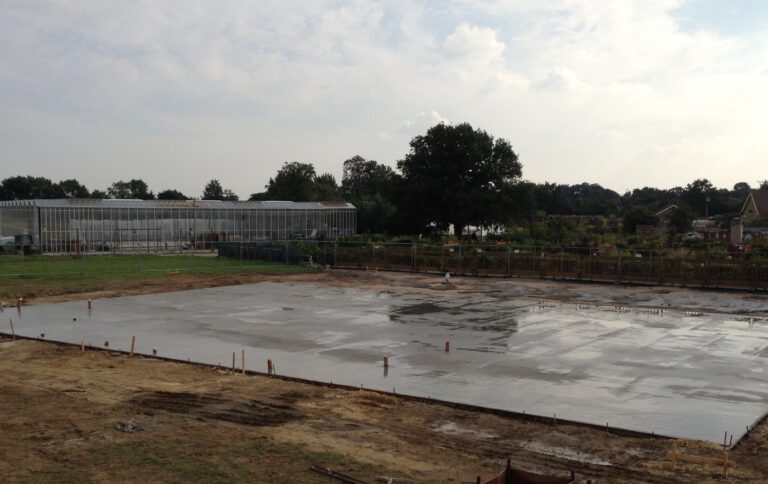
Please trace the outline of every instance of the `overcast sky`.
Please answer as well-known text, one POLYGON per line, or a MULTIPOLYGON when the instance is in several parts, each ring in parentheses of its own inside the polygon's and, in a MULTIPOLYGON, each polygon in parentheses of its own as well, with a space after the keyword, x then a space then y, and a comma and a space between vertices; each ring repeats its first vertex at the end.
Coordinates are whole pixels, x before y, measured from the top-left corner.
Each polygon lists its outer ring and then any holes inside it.
POLYGON ((0 178, 19 174, 78 179, 90 188, 105 188, 117 179, 144 178, 155 192, 171 187, 198 197, 206 181, 214 177, 243 197, 260 190, 285 161, 309 162, 340 179, 342 161, 356 154, 393 166, 408 151, 408 141, 438 122, 466 122, 510 141, 521 159, 525 179, 563 183, 596 182, 618 191, 643 186, 672 187, 706 176, 719 187, 768 178, 768 0, 526 0, 430 2, 316 1, 114 1, 49 2, 0 0, 0 178))

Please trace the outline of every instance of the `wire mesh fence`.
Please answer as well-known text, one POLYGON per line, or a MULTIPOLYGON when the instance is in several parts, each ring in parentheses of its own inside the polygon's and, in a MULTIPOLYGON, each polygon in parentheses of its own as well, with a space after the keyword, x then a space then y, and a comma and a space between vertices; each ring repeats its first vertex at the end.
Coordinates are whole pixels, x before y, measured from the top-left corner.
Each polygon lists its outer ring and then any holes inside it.
POLYGON ((448 245, 315 241, 266 241, 262 243, 240 244, 220 244, 219 254, 226 257, 278 261, 286 263, 304 262, 338 268, 434 273, 449 273, 457 275, 509 277, 530 277, 582 281, 629 283, 714 288, 732 288, 758 290, 768 290, 768 261, 748 257, 741 253, 705 252, 688 252, 683 254, 660 251, 639 251, 607 254, 595 249, 579 247, 554 248, 550 247, 518 247, 503 245, 448 245))

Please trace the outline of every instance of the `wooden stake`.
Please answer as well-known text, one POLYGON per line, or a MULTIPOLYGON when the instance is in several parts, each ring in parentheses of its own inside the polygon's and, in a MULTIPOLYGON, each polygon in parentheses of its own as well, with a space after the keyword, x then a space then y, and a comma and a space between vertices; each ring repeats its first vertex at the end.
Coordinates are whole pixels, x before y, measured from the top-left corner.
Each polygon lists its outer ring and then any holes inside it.
POLYGON ((451 342, 447 341, 445 343, 445 352, 449 352, 450 350, 450 343, 451 342))
POLYGON ((92 308, 92 303, 91 299, 88 299, 87 305, 89 312, 92 308))
POLYGON ((83 341, 81 341, 81 346, 80 344, 81 350, 81 352, 84 352, 85 350, 85 346, 83 341))
POLYGON ((386 356, 384 356, 384 368, 388 368, 389 367, 388 362, 388 357, 386 356))
POLYGON ((273 367, 272 360, 270 359, 267 360, 267 364, 268 374, 270 374, 270 376, 273 372, 273 367))
POLYGON ((9 319, 10 323, 11 330, 12 332, 12 337, 14 341, 16 339, 15 334, 15 332, 12 320, 13 319, 9 319))
POLYGON ((232 373, 234 376, 235 372, 235 362, 236 354, 234 351, 232 354, 232 373))
POLYGON ((242 350, 241 351, 241 360, 242 366, 241 371, 242 369, 242 374, 245 374, 245 353, 244 349, 242 350))
POLYGON ((132 336, 132 340, 131 345, 130 355, 133 356, 135 347, 136 337, 134 336, 132 336))

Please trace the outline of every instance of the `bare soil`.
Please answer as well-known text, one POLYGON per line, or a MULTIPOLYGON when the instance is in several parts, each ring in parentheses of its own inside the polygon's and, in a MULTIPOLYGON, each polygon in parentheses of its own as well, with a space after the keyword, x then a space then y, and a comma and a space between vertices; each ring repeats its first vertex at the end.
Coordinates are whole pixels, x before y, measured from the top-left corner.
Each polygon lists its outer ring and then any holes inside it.
MULTIPOLYGON (((477 475, 489 478, 500 471, 509 457, 516 468, 563 476, 574 470, 579 479, 595 479, 599 482, 712 482, 721 480, 722 467, 686 463, 673 471, 667 455, 672 441, 655 437, 626 437, 603 430, 559 423, 541 423, 456 409, 369 392, 326 387, 257 376, 235 375, 217 369, 99 351, 85 351, 40 341, 0 341, 0 482, 339 482, 310 470, 313 465, 332 469, 369 483, 385 476, 420 482, 474 482, 477 475), (140 429, 130 432, 118 430, 132 420, 140 429)), ((312 273, 283 275, 251 274, 204 279, 181 274, 146 283, 104 288, 98 292, 50 295, 25 301, 33 303, 148 293, 264 281, 310 283, 368 288, 385 291, 413 291, 522 297, 734 311, 763 314, 766 297, 747 293, 717 293, 665 288, 570 284, 548 281, 453 278, 449 285, 436 276, 353 271, 312 273)), ((768 482, 768 426, 762 423, 728 456, 732 464, 729 480, 740 482, 768 482)), ((701 444, 708 448, 691 451, 698 455, 723 456, 717 444, 701 444)))

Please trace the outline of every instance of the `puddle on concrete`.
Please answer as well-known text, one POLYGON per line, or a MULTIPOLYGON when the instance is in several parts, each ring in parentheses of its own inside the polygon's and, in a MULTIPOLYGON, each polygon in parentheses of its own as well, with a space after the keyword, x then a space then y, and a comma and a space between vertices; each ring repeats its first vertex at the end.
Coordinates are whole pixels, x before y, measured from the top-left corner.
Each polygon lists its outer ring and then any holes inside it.
POLYGON ((15 324, 18 333, 33 337, 44 331, 49 339, 102 346, 109 339, 111 348, 129 348, 132 335, 137 337, 137 352, 149 354, 158 347, 160 355, 230 366, 232 354, 246 350, 247 369, 266 371, 267 358, 273 360, 280 374, 373 388, 529 413, 680 437, 720 440, 725 430, 737 438, 768 409, 768 372, 764 371, 768 349, 768 323, 765 319, 719 314, 633 309, 623 306, 554 303, 538 304, 505 294, 473 296, 406 294, 396 295, 364 290, 296 284, 263 283, 93 301, 93 310, 88 312, 84 301, 27 307, 15 324), (384 372, 383 357, 389 357, 389 369, 384 372), (444 342, 450 341, 451 352, 444 352, 444 342))

